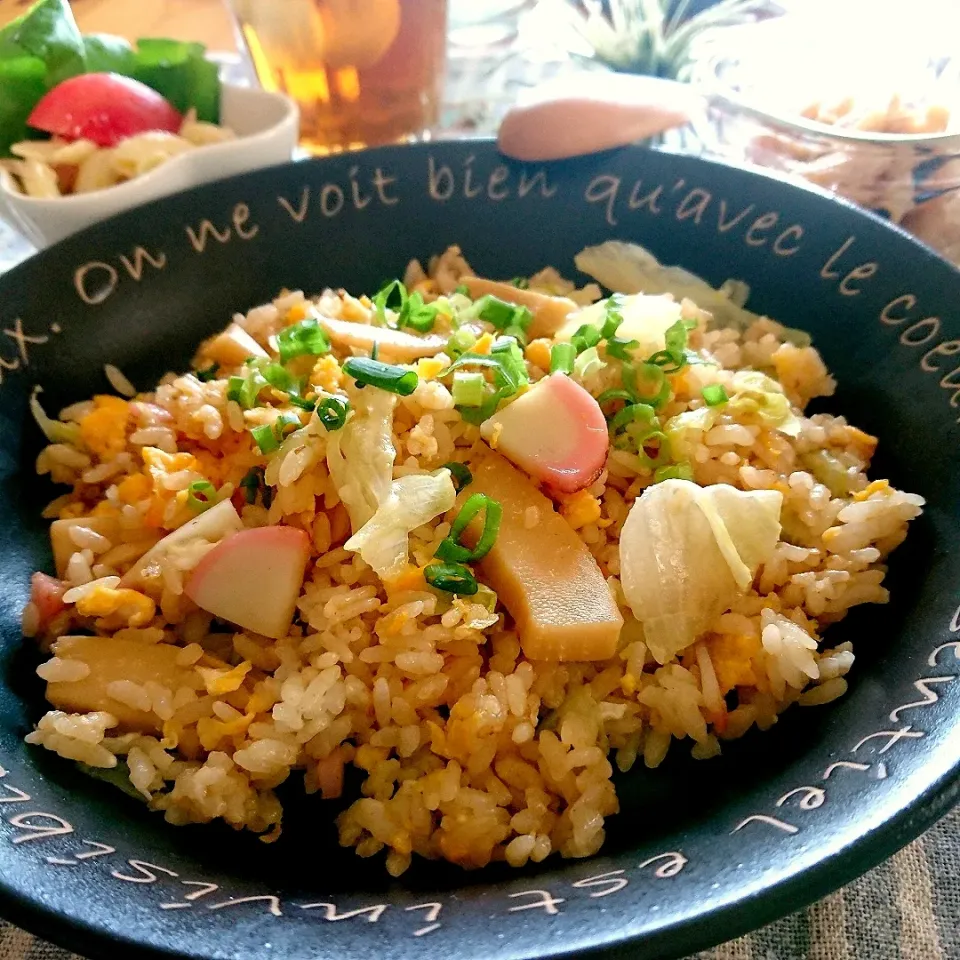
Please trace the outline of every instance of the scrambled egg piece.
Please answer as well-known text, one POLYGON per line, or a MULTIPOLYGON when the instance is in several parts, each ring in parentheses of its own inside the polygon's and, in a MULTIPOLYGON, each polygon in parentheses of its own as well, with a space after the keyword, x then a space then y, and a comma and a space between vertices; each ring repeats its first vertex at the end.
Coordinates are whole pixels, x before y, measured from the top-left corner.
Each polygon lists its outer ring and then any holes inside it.
POLYGON ((126 429, 130 418, 129 403, 118 397, 99 395, 94 397, 94 409, 81 420, 80 425, 81 438, 88 449, 94 452, 102 460, 109 460, 123 451, 126 446, 126 429))
POLYGON ((129 627, 142 627, 149 623, 155 615, 156 607, 152 599, 137 591, 126 588, 115 589, 103 586, 98 586, 77 600, 75 607, 78 613, 84 616, 100 617, 105 623, 99 625, 109 628, 118 622, 129 627))
POLYGON ((142 451, 143 459, 149 473, 156 484, 162 481, 165 475, 184 470, 194 470, 197 466, 197 459, 191 454, 182 452, 171 454, 154 447, 144 447, 142 451))
POLYGON ((336 393, 342 382, 342 369, 334 356, 328 354, 317 359, 309 378, 310 385, 331 394, 336 393))
POLYGON ((214 750, 222 738, 227 738, 246 733, 255 716, 251 711, 232 720, 224 721, 213 718, 201 718, 197 724, 197 731, 201 745, 207 750, 214 750))
POLYGON ((587 491, 582 490, 563 501, 560 506, 560 512, 575 530, 592 523, 597 522, 601 516, 601 504, 599 499, 590 495, 587 491))
POLYGON ((394 577, 384 583, 389 593, 410 590, 422 590, 427 588, 422 568, 408 562, 404 569, 394 577))
POLYGON ((167 505, 175 498, 182 506, 188 497, 184 490, 177 491, 168 489, 164 486, 164 481, 168 475, 182 471, 196 472, 199 479, 198 461, 192 454, 180 452, 173 454, 169 454, 157 448, 146 447, 141 451, 147 472, 152 481, 153 497, 144 519, 147 525, 153 527, 163 526, 166 515, 167 505))
POLYGON ((433 380, 444 368, 443 362, 434 357, 426 357, 420 359, 417 364, 417 372, 419 377, 424 380, 433 380))
POLYGON ((117 486, 117 496, 124 504, 135 504, 148 497, 152 491, 152 483, 146 475, 140 473, 127 476, 117 486))
POLYGON ((252 668, 252 663, 245 661, 230 670, 224 670, 215 668, 197 667, 198 671, 203 678, 208 694, 217 696, 237 691, 242 685, 247 674, 252 668))
POLYGON ((488 333, 483 333, 478 339, 472 348, 470 352, 481 354, 488 354, 494 342, 494 338, 492 334, 488 333))
POLYGON ((528 345, 525 351, 525 359, 545 372, 550 370, 551 357, 550 340, 541 338, 532 340, 528 345))
POLYGON ((308 312, 306 303, 297 303, 290 307, 283 321, 288 325, 293 325, 305 319, 308 312))
POLYGON ((384 748, 375 747, 369 744, 362 744, 357 749, 354 762, 359 768, 370 772, 378 765, 382 763, 386 760, 389 751, 384 748))
POLYGON ((879 479, 871 482, 865 489, 854 494, 853 499, 856 502, 861 502, 868 499, 875 494, 887 494, 890 490, 890 485, 888 480, 884 479, 879 479))
POLYGON ((748 635, 720 634, 713 637, 709 642, 709 651, 721 692, 725 694, 736 686, 756 686, 757 678, 752 659, 761 649, 760 639, 748 635))

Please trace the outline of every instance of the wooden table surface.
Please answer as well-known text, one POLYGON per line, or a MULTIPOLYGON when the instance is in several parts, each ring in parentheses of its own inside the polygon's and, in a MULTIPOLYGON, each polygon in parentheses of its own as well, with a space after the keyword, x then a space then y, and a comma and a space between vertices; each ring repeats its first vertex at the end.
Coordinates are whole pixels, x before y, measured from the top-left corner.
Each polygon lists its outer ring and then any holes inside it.
MULTIPOLYGON (((234 51, 236 47, 230 17, 223 0, 71 0, 71 4, 82 31, 120 34, 131 40, 144 36, 161 36, 202 42, 214 51, 234 51)), ((0 0, 0 27, 29 7, 33 0, 0 0)))

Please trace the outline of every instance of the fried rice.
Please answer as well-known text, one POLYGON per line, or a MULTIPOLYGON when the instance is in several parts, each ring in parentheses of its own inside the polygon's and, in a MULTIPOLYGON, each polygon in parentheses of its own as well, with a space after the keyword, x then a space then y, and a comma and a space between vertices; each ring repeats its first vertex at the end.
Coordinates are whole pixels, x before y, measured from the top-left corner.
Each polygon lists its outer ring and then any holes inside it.
MULTIPOLYGON (((690 644, 663 663, 653 656, 620 579, 620 535, 632 506, 664 476, 637 452, 612 446, 600 474, 576 493, 551 494, 552 504, 592 556, 624 621, 614 655, 603 660, 528 660, 513 618, 476 570, 479 592, 464 597, 429 585, 424 574, 458 513, 449 509, 410 532, 408 561, 397 575, 383 579, 346 542, 356 530, 327 460, 330 437, 307 410, 292 408, 298 431, 264 455, 250 432, 273 423, 290 398, 270 385, 247 408, 229 396, 232 377, 245 376, 243 358, 216 363, 216 341, 201 347, 192 373, 165 376, 155 390, 132 398, 100 395, 62 411, 58 422, 41 419, 51 443, 38 456, 37 471, 70 488, 44 514, 57 521, 57 578, 36 574, 22 629, 52 655, 38 668, 54 705, 26 740, 91 767, 116 771, 173 825, 221 820, 274 840, 283 814, 275 789, 294 774, 318 800, 341 797, 348 765, 361 772, 360 794, 337 820, 340 842, 365 858, 385 851, 387 870, 396 877, 416 854, 474 868, 501 859, 516 867, 550 856, 586 857, 601 849, 605 819, 619 811, 613 772, 660 765, 673 745, 702 760, 719 756, 723 742, 772 726, 787 707, 823 705, 844 694, 855 655, 849 642, 832 646, 823 631, 858 603, 886 603, 885 563, 924 501, 866 475, 877 441, 839 416, 802 413, 811 398, 831 396, 835 386, 818 353, 770 319, 757 317, 741 329, 720 325, 691 299, 670 306, 687 322, 689 361, 668 375, 669 395, 657 412, 661 423, 708 408, 704 397, 733 397, 738 372, 754 370, 780 385, 791 430, 764 417, 757 405, 720 403, 681 437, 673 433, 674 457, 698 486, 725 484, 742 491, 777 491, 782 497, 780 536, 745 588, 690 644), (284 524, 307 533, 310 554, 292 625, 278 640, 220 621, 188 598, 184 587, 210 543, 168 552, 140 581, 124 577, 163 536, 195 517, 199 489, 218 502, 234 502, 244 529, 284 524)), ((445 463, 467 463, 484 443, 478 425, 466 421, 451 392, 449 350, 409 360, 419 379, 413 393, 395 398, 389 426, 394 479, 436 473, 445 463)), ((353 325, 323 355, 300 359, 308 397, 358 397, 357 386, 342 368, 347 356, 369 354, 364 338, 396 312, 368 299, 329 289, 313 300, 294 290, 233 319, 262 355, 276 359, 278 334, 314 314, 353 325)), ((470 267, 456 247, 427 264, 410 263, 404 281, 426 304, 452 301, 470 267)), ((549 268, 516 288, 582 305, 600 299, 598 286, 577 289, 549 268)), ((570 375, 595 398, 617 384, 601 349, 596 363, 579 364, 570 375)), ((523 348, 527 376, 534 386, 550 373, 553 338, 533 337, 523 348)), ((483 351, 497 330, 480 320, 472 348, 483 351)), ((541 519, 534 508, 524 519, 533 538, 541 519)), ((451 337, 440 313, 434 336, 451 337)))

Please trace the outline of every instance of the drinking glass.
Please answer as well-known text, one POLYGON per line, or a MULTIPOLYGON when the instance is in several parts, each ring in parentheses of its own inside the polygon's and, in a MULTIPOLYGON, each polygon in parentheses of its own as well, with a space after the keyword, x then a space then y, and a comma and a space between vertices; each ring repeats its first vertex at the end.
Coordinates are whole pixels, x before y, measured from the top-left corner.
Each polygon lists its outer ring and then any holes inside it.
POLYGON ((437 123, 442 92, 446 37, 446 0, 230 0, 239 32, 263 87, 285 93, 297 102, 301 112, 301 145, 310 152, 322 154, 412 139, 425 134, 437 123))

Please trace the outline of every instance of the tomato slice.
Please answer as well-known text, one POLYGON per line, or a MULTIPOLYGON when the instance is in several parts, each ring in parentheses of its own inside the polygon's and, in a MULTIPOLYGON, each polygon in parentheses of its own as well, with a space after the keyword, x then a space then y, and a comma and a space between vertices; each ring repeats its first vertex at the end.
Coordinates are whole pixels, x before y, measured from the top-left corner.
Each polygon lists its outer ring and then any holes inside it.
POLYGON ((128 137, 150 131, 179 132, 182 116, 163 96, 139 81, 112 73, 90 73, 69 78, 50 90, 36 105, 28 120, 30 127, 70 140, 87 139, 103 147, 112 147, 128 137))

